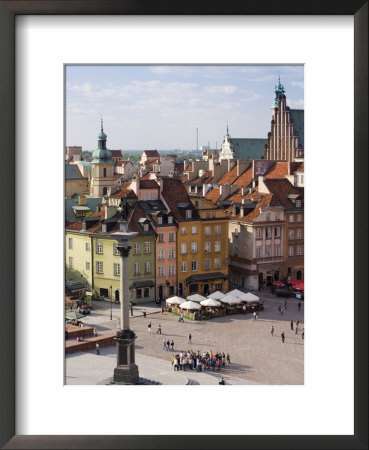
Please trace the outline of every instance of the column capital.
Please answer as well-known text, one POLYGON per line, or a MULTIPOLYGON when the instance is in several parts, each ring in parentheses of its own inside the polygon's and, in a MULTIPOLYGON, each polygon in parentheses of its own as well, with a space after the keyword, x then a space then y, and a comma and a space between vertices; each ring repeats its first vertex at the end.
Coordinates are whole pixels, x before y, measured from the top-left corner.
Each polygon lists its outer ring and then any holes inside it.
POLYGON ((132 247, 130 246, 122 247, 118 245, 117 248, 117 250, 120 256, 124 257, 128 257, 129 255, 130 250, 132 247))

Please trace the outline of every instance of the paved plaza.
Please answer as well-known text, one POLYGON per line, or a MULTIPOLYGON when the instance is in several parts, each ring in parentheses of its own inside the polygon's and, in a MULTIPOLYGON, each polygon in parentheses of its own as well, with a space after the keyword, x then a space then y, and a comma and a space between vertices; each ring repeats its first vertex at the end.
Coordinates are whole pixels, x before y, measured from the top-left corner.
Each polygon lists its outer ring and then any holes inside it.
MULTIPOLYGON (((254 320, 252 314, 245 314, 230 315, 202 321, 193 321, 185 319, 183 324, 178 322, 178 317, 167 312, 163 313, 155 304, 135 306, 130 321, 130 327, 136 334, 136 362, 139 368, 140 376, 163 384, 173 385, 196 384, 217 384, 223 375, 227 384, 299 385, 304 383, 304 340, 301 335, 304 319, 304 302, 298 312, 298 299, 287 299, 287 308, 281 316, 277 306, 284 306, 284 299, 275 297, 268 291, 262 291, 258 294, 264 303, 264 311, 260 311, 258 319, 254 320), (163 349, 163 338, 174 341, 175 354, 190 350, 203 352, 208 351, 229 353, 231 362, 221 371, 198 373, 194 371, 174 371, 170 359, 174 353, 163 349), (295 333, 295 320, 300 322, 298 334, 295 333), (280 338, 283 330, 286 337, 284 344, 280 338), (188 333, 192 334, 192 343, 188 344, 188 333), (162 334, 157 334, 157 328, 160 323, 162 334), (149 321, 152 325, 151 333, 147 331, 149 321), (273 337, 270 332, 271 325, 275 329, 273 337), (292 319, 294 323, 294 330, 289 326, 292 319), (146 309, 146 318, 142 315, 146 309)), ((112 376, 116 361, 116 347, 102 348, 99 356, 94 351, 74 353, 66 356, 66 384, 101 384, 112 376)), ((99 335, 116 329, 119 315, 119 305, 101 301, 94 302, 92 314, 84 319, 85 325, 96 326, 99 335)))

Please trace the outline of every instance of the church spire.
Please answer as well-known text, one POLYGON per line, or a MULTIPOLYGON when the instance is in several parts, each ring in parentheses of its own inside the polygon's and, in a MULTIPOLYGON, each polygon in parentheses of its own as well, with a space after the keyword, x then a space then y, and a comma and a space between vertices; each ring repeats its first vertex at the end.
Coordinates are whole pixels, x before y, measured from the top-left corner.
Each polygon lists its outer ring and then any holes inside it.
POLYGON ((101 130, 103 133, 103 119, 101 115, 101 130))
POLYGON ((278 80, 278 84, 275 85, 274 93, 275 91, 275 97, 271 106, 271 109, 278 108, 278 101, 279 95, 283 95, 285 92, 284 86, 283 85, 280 80, 280 73, 279 71, 278 80))

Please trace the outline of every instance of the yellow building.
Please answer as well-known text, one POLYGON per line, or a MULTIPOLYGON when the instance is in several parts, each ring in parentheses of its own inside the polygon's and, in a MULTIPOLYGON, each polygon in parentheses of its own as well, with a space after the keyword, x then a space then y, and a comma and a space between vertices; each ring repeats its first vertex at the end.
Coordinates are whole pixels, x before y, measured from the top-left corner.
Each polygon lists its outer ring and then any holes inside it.
POLYGON ((66 280, 79 281, 85 283, 88 290, 91 290, 92 286, 92 261, 93 257, 92 248, 92 236, 88 233, 77 233, 74 231, 70 231, 66 230, 66 249, 65 253, 66 257, 66 280))

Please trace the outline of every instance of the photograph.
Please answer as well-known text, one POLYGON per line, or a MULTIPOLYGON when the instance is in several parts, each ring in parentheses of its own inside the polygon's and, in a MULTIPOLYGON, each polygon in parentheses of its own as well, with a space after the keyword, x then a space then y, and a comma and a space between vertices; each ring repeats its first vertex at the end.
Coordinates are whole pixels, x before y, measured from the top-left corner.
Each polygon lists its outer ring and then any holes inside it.
POLYGON ((201 64, 197 65, 64 64, 64 148, 65 274, 64 299, 65 385, 304 385, 304 154, 304 65, 201 64))

